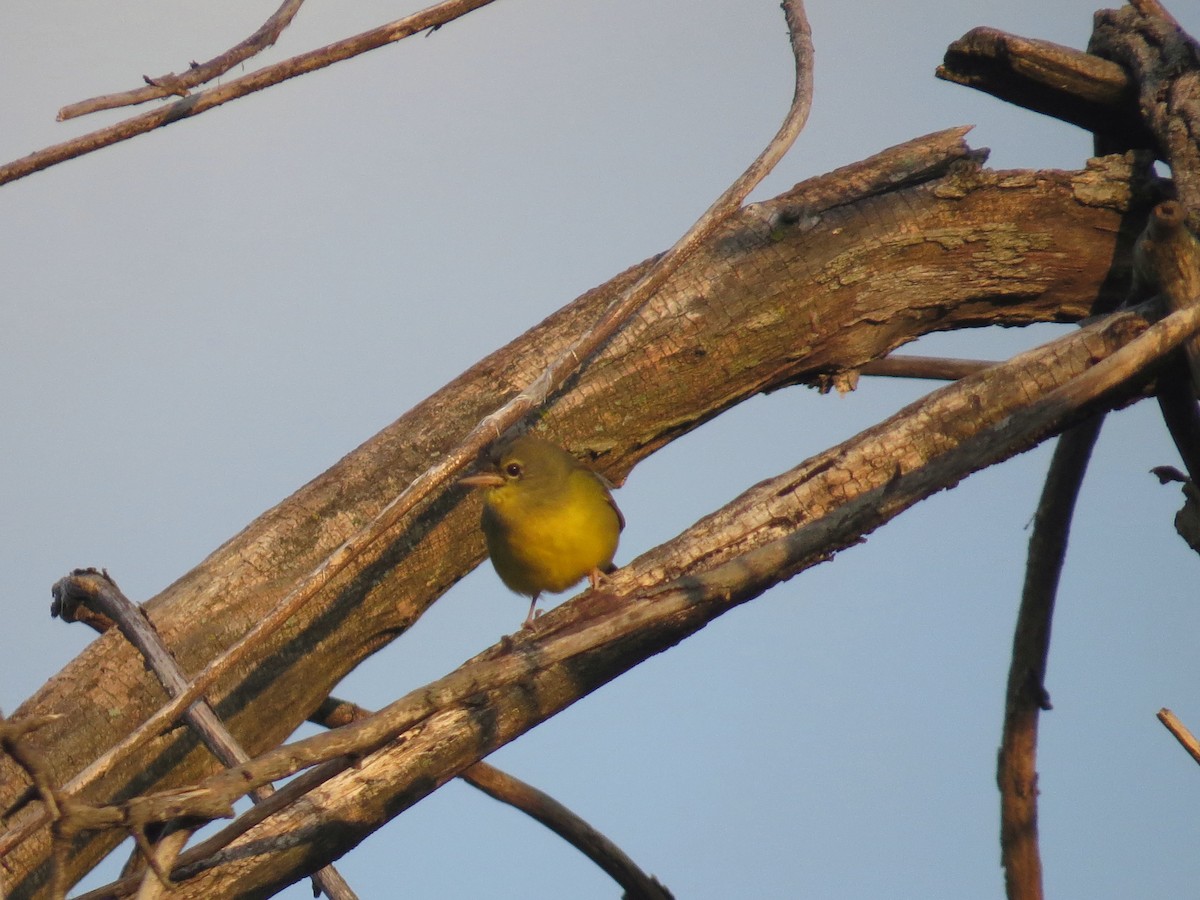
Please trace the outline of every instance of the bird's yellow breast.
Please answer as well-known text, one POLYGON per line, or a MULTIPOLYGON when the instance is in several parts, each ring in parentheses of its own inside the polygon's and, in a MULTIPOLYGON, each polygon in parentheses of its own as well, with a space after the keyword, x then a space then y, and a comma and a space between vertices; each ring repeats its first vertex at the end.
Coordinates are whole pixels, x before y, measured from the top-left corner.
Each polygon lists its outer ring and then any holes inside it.
POLYGON ((594 570, 602 571, 610 567, 617 547, 621 522, 605 486, 595 474, 583 468, 573 470, 550 490, 539 490, 531 485, 506 485, 489 491, 485 499, 482 523, 493 565, 505 584, 518 593, 533 596, 543 591, 558 592, 565 590, 594 570))

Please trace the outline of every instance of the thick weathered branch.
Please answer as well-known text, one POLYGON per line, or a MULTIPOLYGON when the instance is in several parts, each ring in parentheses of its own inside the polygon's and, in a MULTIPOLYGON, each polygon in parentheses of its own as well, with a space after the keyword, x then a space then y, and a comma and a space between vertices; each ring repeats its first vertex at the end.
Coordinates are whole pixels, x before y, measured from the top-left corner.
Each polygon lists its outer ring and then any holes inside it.
POLYGON ((171 73, 153 78, 144 76, 145 86, 123 92, 99 96, 65 106, 58 111, 57 120, 61 121, 98 111, 133 105, 173 95, 187 96, 190 89, 216 78, 275 43, 279 36, 295 16, 304 0, 285 0, 268 20, 248 38, 216 57, 204 63, 192 63, 184 74, 171 73))
POLYGON ((157 900, 165 895, 170 883, 169 873, 192 832, 190 828, 180 827, 175 830, 170 830, 159 839, 153 848, 142 838, 137 842, 147 861, 147 869, 142 875, 141 881, 135 900, 157 900))
MULTIPOLYGON (((988 173, 975 167, 958 131, 922 139, 811 182, 738 214, 670 280, 547 409, 541 424, 562 443, 585 452, 614 480, 656 448, 757 392, 859 367, 923 333, 973 325, 1073 320, 1086 316, 1097 297, 1123 296, 1128 261, 1120 237, 1129 197, 1127 163, 1112 158, 1077 173, 988 173)), ((637 277, 636 268, 583 297, 460 377, 220 548, 146 606, 186 673, 197 671, 262 619, 283 595, 498 403, 530 382, 637 277)), ((209 693, 217 711, 251 754, 280 742, 350 668, 404 631, 436 597, 482 557, 477 506, 452 487, 421 514, 406 518, 289 620, 285 630, 209 693)), ((95 758, 156 709, 162 694, 118 635, 103 635, 17 714, 63 713, 71 723, 34 736, 63 783, 77 773, 74 760, 95 758)), ((172 733, 129 760, 83 795, 107 801, 194 780, 209 762, 188 734, 172 733)), ((22 890, 42 882, 50 843, 45 832, 13 851, 11 833, 0 838, 22 890)), ((80 843, 70 863, 82 872, 111 844, 108 838, 80 843)), ((0 803, 11 803, 16 782, 0 760, 0 803)))
MULTIPOLYGON (((1134 246, 1134 292, 1146 295, 1161 294, 1170 310, 1177 310, 1200 302, 1200 243, 1186 225, 1187 212, 1178 201, 1164 201, 1155 206, 1144 231, 1134 246)), ((1194 394, 1200 394, 1200 340, 1191 340, 1184 346, 1194 394)))
MULTIPOLYGON (((304 874, 302 865, 338 856, 399 812, 482 757, 649 656, 677 643, 732 607, 844 548, 913 504, 975 471, 1019 452, 1084 415, 1098 402, 1121 404, 1137 393, 1146 371, 1200 327, 1200 312, 1187 309, 1140 333, 1143 323, 1136 314, 1122 313, 980 375, 947 386, 863 434, 746 493, 677 538, 614 574, 606 591, 548 612, 533 630, 507 640, 448 675, 352 725, 271 751, 240 768, 208 778, 197 787, 206 806, 318 762, 353 755, 359 762, 250 831, 204 864, 205 870, 176 890, 179 897, 208 897, 224 883, 273 889, 304 874)), ((156 801, 148 796, 139 803, 151 812, 156 801)))
POLYGON ((1091 54, 1047 41, 1022 37, 979 26, 950 44, 936 75, 944 80, 981 90, 1007 102, 1065 121, 1126 147, 1153 147, 1155 141, 1143 124, 1137 110, 1136 89, 1122 66, 1091 54))
POLYGON ((1168 17, 1141 14, 1131 6, 1115 10, 1101 10, 1096 15, 1089 51, 1123 66, 1136 86, 1138 107, 1145 126, 1155 137, 1155 145, 1170 168, 1180 201, 1186 210, 1189 224, 1194 231, 1200 231, 1200 47, 1168 17))

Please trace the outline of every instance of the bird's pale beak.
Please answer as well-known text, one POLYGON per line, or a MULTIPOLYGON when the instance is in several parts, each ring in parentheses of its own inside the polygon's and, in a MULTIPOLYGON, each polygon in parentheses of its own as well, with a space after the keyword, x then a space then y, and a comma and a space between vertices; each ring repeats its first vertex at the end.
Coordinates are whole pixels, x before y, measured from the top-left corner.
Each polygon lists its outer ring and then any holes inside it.
POLYGON ((505 484, 505 480, 501 475, 494 473, 482 473, 474 475, 468 476, 459 479, 458 484, 474 488, 483 487, 492 488, 501 486, 505 484))

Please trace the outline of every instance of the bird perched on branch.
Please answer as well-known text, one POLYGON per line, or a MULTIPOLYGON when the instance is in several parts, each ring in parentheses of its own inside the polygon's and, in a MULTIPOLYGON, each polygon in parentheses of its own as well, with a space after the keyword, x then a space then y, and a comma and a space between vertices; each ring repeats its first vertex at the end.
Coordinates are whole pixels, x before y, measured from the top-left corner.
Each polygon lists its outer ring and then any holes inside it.
POLYGON ((485 489, 481 524, 492 563, 505 586, 532 599, 524 627, 531 626, 540 594, 544 591, 555 593, 566 590, 586 576, 595 589, 603 572, 612 571, 612 564, 624 518, 614 502, 606 481, 558 446, 534 435, 524 435, 496 448, 491 454, 487 471, 461 479, 460 484, 485 489))

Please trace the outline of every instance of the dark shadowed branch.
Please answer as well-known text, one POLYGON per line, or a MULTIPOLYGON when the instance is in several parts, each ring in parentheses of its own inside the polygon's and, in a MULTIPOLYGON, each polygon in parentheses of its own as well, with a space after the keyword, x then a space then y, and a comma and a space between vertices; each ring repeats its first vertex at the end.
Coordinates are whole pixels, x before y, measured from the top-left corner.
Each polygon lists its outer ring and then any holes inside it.
POLYGON ((1051 708, 1045 678, 1055 599, 1066 552, 1071 519, 1090 455, 1104 418, 1097 415, 1064 433, 1058 440, 1035 517, 1029 548, 1024 587, 1017 620, 1007 686, 1004 721, 997 776, 1001 797, 1001 850, 1009 900, 1040 900, 1044 894, 1037 826, 1037 736, 1040 711, 1051 708))
POLYGON ((939 78, 982 91, 1019 106, 1078 126, 1096 134, 1109 136, 1125 147, 1153 146, 1153 140, 1137 112, 1134 86, 1122 66, 1085 52, 1043 40, 1025 38, 987 27, 978 27, 951 43, 936 74, 939 78))
POLYGON ((1183 205, 1189 224, 1194 231, 1200 228, 1200 125, 1200 48, 1157 3, 1146 3, 1144 14, 1131 6, 1097 11, 1089 52, 1118 63, 1128 74, 1136 87, 1136 104, 1145 127, 1155 137, 1152 146, 1169 166, 1178 198, 1183 205))
MULTIPOLYGON (((654 878, 646 873, 614 843, 565 806, 544 792, 481 760, 463 771, 460 778, 495 799, 514 807, 549 828, 578 849, 624 888, 626 900, 671 900, 672 894, 654 878)), ((340 727, 371 715, 370 711, 344 700, 331 697, 310 717, 310 721, 328 728, 340 727)))
POLYGON ((866 363, 859 371, 863 375, 931 380, 954 380, 978 373, 997 364, 997 361, 918 356, 901 354, 893 354, 882 359, 866 363))

